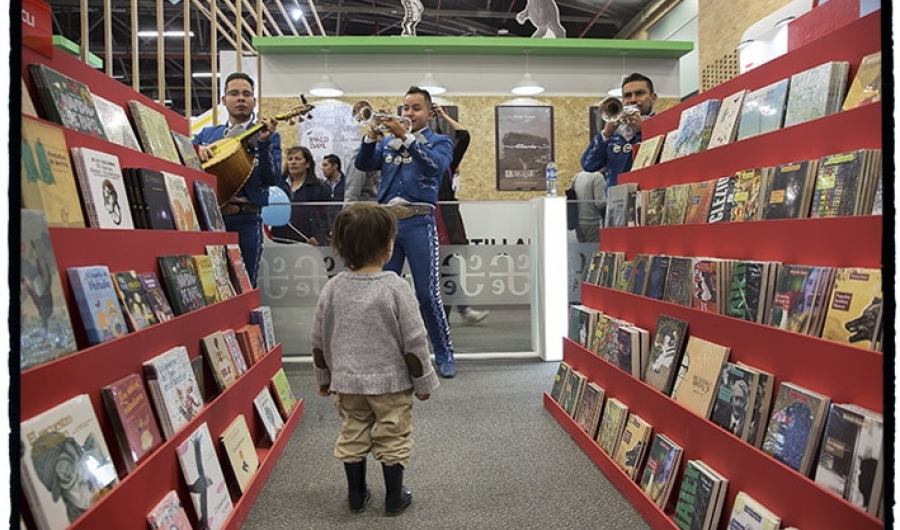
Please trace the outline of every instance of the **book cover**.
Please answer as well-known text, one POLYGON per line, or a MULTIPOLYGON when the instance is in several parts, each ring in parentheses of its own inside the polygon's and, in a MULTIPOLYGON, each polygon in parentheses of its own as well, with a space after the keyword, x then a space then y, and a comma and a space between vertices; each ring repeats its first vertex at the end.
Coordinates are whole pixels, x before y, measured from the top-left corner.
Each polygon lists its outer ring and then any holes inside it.
POLYGON ((283 367, 274 374, 270 381, 272 392, 275 398, 275 402, 285 421, 287 421, 295 408, 297 401, 283 367))
POLYGON ((85 224, 76 184, 76 178, 70 160, 69 153, 64 132, 60 128, 23 116, 21 124, 21 168, 22 208, 44 211, 49 226, 75 227, 84 228, 85 224))
POLYGON ((153 310, 150 299, 144 291, 141 281, 136 272, 132 270, 113 273, 113 280, 119 300, 127 319, 131 331, 139 331, 159 322, 153 310))
POLYGON ((815 163, 809 160, 782 164, 776 167, 767 189, 762 219, 794 219, 807 217, 809 212, 808 208, 814 185, 811 175, 815 172, 815 163))
POLYGON ((20 369, 24 370, 67 355, 77 351, 77 345, 51 241, 46 218, 43 212, 35 210, 21 210, 20 275, 20 346, 19 361, 20 369))
POLYGON ((864 181, 863 171, 864 167, 865 149, 826 156, 820 160, 815 180, 810 217, 830 217, 854 215, 861 194, 864 181))
POLYGON ((708 99, 681 112, 678 137, 675 147, 675 157, 679 158, 706 150, 709 143, 721 104, 721 99, 708 99))
POLYGON ((129 121, 124 109, 119 105, 96 94, 91 94, 106 137, 109 141, 138 151, 142 151, 141 147, 129 121))
POLYGON ((831 400, 827 397, 786 381, 780 384, 762 445, 762 450, 803 475, 808 476, 824 424, 824 418, 831 400))
POLYGON ((240 295, 253 291, 253 287, 248 274, 242 255, 240 248, 238 244, 226 244, 226 255, 229 267, 229 272, 232 284, 240 295))
POLYGON ((748 170, 738 171, 735 176, 734 184, 733 201, 730 211, 730 220, 740 222, 757 220, 762 218, 763 207, 762 203, 765 198, 766 185, 769 168, 755 168, 748 170))
POLYGON ((212 263, 215 281, 220 300, 226 300, 234 297, 236 294, 232 285, 228 269, 228 260, 225 247, 224 245, 206 245, 205 250, 212 263))
POLYGON ((667 395, 671 395, 671 390, 687 337, 688 329, 688 322, 664 314, 660 314, 658 318, 654 333, 646 371, 643 378, 646 383, 652 387, 667 395))
POLYGON ((670 131, 665 135, 665 139, 661 151, 659 159, 659 163, 662 163, 671 160, 675 158, 675 147, 678 141, 679 129, 675 129, 670 131))
POLYGON ((846 407, 861 414, 863 418, 853 457, 853 463, 850 477, 856 479, 849 482, 848 494, 846 498, 853 504, 866 510, 870 514, 875 514, 879 505, 883 502, 885 462, 883 445, 884 441, 884 420, 882 415, 849 403, 846 407))
POLYGON ((641 488, 659 508, 664 509, 668 500, 672 485, 678 473, 682 452, 682 448, 662 433, 658 433, 654 437, 649 449, 646 463, 640 483, 641 488))
POLYGON ((205 305, 211 305, 219 301, 218 287, 212 262, 210 258, 207 254, 191 255, 196 270, 204 300, 205 305))
POLYGON ((148 218, 147 209, 142 192, 138 183, 137 170, 133 168, 123 168, 122 172, 124 180, 128 202, 130 206, 133 222, 136 229, 150 229, 151 227, 148 218))
POLYGON ((183 163, 187 167, 199 171, 203 171, 202 165, 200 161, 194 146, 190 138, 176 131, 172 130, 171 131, 172 138, 183 163))
POLYGON ((626 473, 632 480, 636 480, 640 472, 652 432, 652 426, 637 414, 630 413, 627 420, 614 456, 614 460, 626 473))
POLYGON ((558 369, 554 379, 550 394, 551 397, 555 402, 559 403, 559 398, 570 370, 570 366, 566 362, 562 361, 558 364, 558 369))
POLYGON ((82 201, 90 226, 96 228, 134 228, 131 211, 124 179, 118 158, 114 155, 86 148, 72 148, 72 157, 80 186, 82 201))
POLYGON ((755 447, 760 447, 766 432, 766 422, 769 416, 774 392, 774 385, 775 379, 774 375, 759 369, 738 363, 743 369, 753 372, 754 383, 750 388, 750 402, 748 406, 749 416, 749 424, 745 426, 742 438, 755 447))
POLYGON ((676 225, 683 224, 684 222, 690 196, 690 184, 678 184, 667 187, 663 220, 662 225, 676 225))
POLYGON ((150 530, 193 530, 183 506, 177 494, 174 490, 170 490, 154 507, 147 515, 147 520, 150 530))
POLYGON ((741 90, 723 99, 710 137, 707 148, 710 149, 719 146, 734 142, 737 136, 739 119, 740 119, 742 106, 747 90, 741 90))
POLYGON ((693 294, 694 290, 693 279, 693 266, 692 259, 688 257, 676 257, 671 257, 669 268, 669 276, 667 284, 666 300, 679 305, 690 307, 693 305, 693 294))
POLYGON ((809 291, 814 291, 822 272, 822 268, 804 265, 784 265, 777 279, 772 306, 768 321, 769 325, 783 329, 800 333, 810 317, 812 309, 812 299, 806 296, 809 291))
POLYGON ((719 479, 716 473, 712 472, 701 460, 690 460, 686 464, 674 515, 674 521, 680 530, 713 530, 717 527, 721 506, 717 506, 724 500, 727 482, 719 479))
POLYGON ((664 300, 666 292, 668 273, 671 260, 671 256, 655 255, 651 257, 649 276, 646 291, 646 296, 658 300, 664 300))
POLYGON ((166 439, 170 438, 191 420, 198 415, 205 405, 198 386, 187 350, 184 346, 176 346, 143 363, 143 371, 166 439))
POLYGON ((95 266, 71 267, 67 269, 67 274, 86 333, 90 345, 94 345, 123 336, 128 333, 125 318, 122 312, 109 270, 106 266, 96 265, 95 266))
POLYGON ((266 353, 264 339, 258 325, 254 324, 248 324, 235 331, 248 365, 256 364, 266 353))
POLYGON ((688 202, 686 210, 684 223, 689 224, 706 223, 709 213, 712 200, 712 195, 715 188, 716 180, 699 182, 690 184, 688 202))
POLYGON ((594 335, 591 339, 588 349, 602 357, 603 357, 607 347, 607 338, 611 322, 610 318, 601 312, 598 316, 594 331, 594 335))
POLYGON ((181 315, 205 306, 205 301, 195 265, 189 254, 160 256, 158 260, 161 273, 163 278, 170 303, 176 315, 181 315))
POLYGON ((244 493, 260 465, 254 442, 243 414, 239 414, 225 430, 220 437, 220 442, 224 450, 231 471, 240 493, 244 493))
POLYGON ((714 343, 695 336, 690 336, 682 356, 680 367, 673 388, 672 396, 674 400, 705 419, 709 419, 716 397, 716 388, 721 373, 730 353, 730 347, 714 343))
POLYGON ((693 258, 692 263, 693 293, 692 302, 692 306, 696 309, 706 312, 717 313, 718 301, 719 299, 718 284, 720 272, 720 262, 714 258, 693 258))
POLYGON ((733 209, 736 179, 736 176, 725 176, 712 181, 712 188, 707 217, 704 222, 712 223, 727 222, 731 221, 731 213, 733 209))
POLYGON ((637 184, 633 183, 624 183, 608 188, 607 193, 607 206, 604 227, 612 228, 628 226, 628 200, 629 194, 637 190, 637 184))
POLYGON ((605 453, 612 457, 617 446, 627 419, 629 409, 627 405, 612 396, 607 401, 604 407, 600 426, 598 430, 597 439, 598 444, 605 453))
POLYGON ((873 349, 877 338, 876 333, 877 325, 881 315, 883 302, 882 273, 880 269, 854 268, 838 268, 835 273, 835 278, 826 311, 822 338, 848 344, 865 349, 873 349))
POLYGON ((881 50, 865 57, 861 60, 860 65, 851 85, 843 104, 842 110, 847 110, 859 107, 866 104, 877 102, 881 100, 882 82, 882 69, 881 50))
POLYGON ((199 180, 195 180, 194 183, 195 194, 203 222, 203 229, 210 231, 225 231, 225 226, 218 203, 214 187, 209 183, 199 180))
POLYGON ((748 93, 743 101, 737 139, 742 140, 750 137, 780 129, 782 125, 790 80, 789 77, 748 93))
POLYGON ((284 426, 283 421, 272 398, 269 388, 264 386, 254 399, 254 406, 261 419, 270 442, 273 443, 284 426))
MULTIPOLYGON (((871 491, 872 483, 855 485, 857 481, 863 482, 863 477, 853 474, 858 454, 860 438, 865 426, 875 427, 874 423, 865 415, 845 405, 833 403, 830 406, 815 474, 815 482, 843 498, 849 500, 851 490, 862 491, 871 491)), ((881 450, 880 445, 875 450, 864 456, 872 462, 871 467, 874 472, 881 450)), ((865 510, 869 506, 864 497, 858 505, 865 510)), ((879 428, 877 434, 880 439, 882 433, 879 428)), ((871 472, 869 479, 875 474, 871 472)))
POLYGON ((146 209, 146 215, 149 222, 148 229, 160 229, 175 230, 176 226, 170 205, 169 195, 166 186, 166 180, 162 172, 144 168, 137 168, 137 185, 146 209))
POLYGON ((63 74, 45 65, 36 63, 27 65, 40 97, 45 117, 68 128, 102 139, 107 140, 100 118, 95 107, 92 95, 87 85, 63 74))
POLYGON ((163 438, 158 426, 141 375, 132 373, 102 388, 101 394, 106 410, 114 429, 120 453, 128 471, 133 471, 139 461, 163 442, 163 438))
POLYGON ((170 128, 164 115, 152 108, 136 100, 127 102, 130 114, 144 151, 152 155, 177 164, 182 164, 170 132, 170 128))
POLYGON ((651 256, 647 254, 635 254, 633 262, 633 272, 628 287, 628 292, 639 295, 644 295, 649 277, 650 262, 651 256))
POLYGON ((203 422, 189 437, 177 447, 176 451, 184 480, 187 485, 201 528, 209 530, 218 530, 223 528, 233 507, 229 491, 221 468, 207 423, 203 422))
POLYGON ((138 273, 139 280, 156 319, 160 322, 164 322, 176 317, 161 286, 158 278, 155 272, 138 273))
POLYGON ((722 371, 716 390, 712 416, 712 422, 727 430, 739 438, 745 439, 746 428, 750 418, 750 412, 749 405, 755 385, 754 371, 746 367, 728 362, 722 371))
POLYGON ((250 323, 259 325, 260 329, 265 340, 266 352, 271 351, 277 344, 274 327, 274 323, 270 306, 263 305, 255 308, 250 311, 250 323))
POLYGON ((583 280, 586 283, 597 285, 599 278, 603 257, 603 252, 599 251, 595 251, 593 255, 590 263, 585 273, 583 280))
POLYGON ((779 530, 781 527, 781 519, 745 492, 739 491, 736 497, 727 527, 731 530, 779 530))
POLYGON ((701 460, 697 460, 697 464, 701 469, 701 474, 700 487, 704 492, 708 491, 712 493, 709 497, 709 505, 705 511, 705 515, 702 519, 703 527, 713 530, 717 528, 727 499, 727 492, 729 484, 729 480, 705 462, 701 460))
POLYGON ((248 367, 243 355, 237 336, 234 330, 229 328, 221 331, 227 348, 237 371, 237 375, 239 376, 247 372, 248 367))
POLYGON ((184 176, 163 172, 165 182, 165 186, 173 219, 177 230, 188 231, 200 231, 200 226, 184 176))
POLYGON ((764 302, 762 289, 764 277, 767 273, 766 263, 755 261, 735 261, 732 267, 732 272, 728 295, 728 301, 726 309, 726 315, 752 322, 760 322, 764 302))
POLYGON ((204 353, 215 378, 219 390, 223 391, 236 382, 238 376, 236 368, 221 331, 216 331, 203 337, 201 341, 204 353))
POLYGON ((661 187, 649 190, 647 202, 647 207, 645 211, 645 217, 644 221, 646 226, 654 226, 662 224, 664 213, 666 189, 661 187))
POLYGON ((642 141, 632 164, 631 171, 642 169, 650 166, 656 163, 663 145, 664 136, 660 135, 655 137, 649 138, 642 141))
POLYGON ((578 371, 573 369, 570 373, 567 379, 561 396, 562 408, 566 411, 568 415, 574 419, 581 401, 581 395, 587 383, 586 377, 578 371))
POLYGON ((85 512, 96 504, 118 484, 118 476, 88 394, 81 394, 20 423, 21 484, 32 513, 40 530, 62 530, 68 528, 85 512))
POLYGON ((797 73, 791 77, 784 122, 785 127, 801 123, 831 114, 839 110, 842 102, 849 72, 849 64, 845 61, 831 61, 797 73))

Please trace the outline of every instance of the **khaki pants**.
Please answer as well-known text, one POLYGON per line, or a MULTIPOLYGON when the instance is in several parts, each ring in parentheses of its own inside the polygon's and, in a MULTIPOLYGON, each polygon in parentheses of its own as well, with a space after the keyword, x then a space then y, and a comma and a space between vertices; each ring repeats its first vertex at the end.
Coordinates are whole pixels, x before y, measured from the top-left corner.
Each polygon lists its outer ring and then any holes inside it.
POLYGON ((335 403, 342 422, 340 433, 335 444, 334 457, 345 463, 357 462, 364 459, 370 451, 376 459, 389 465, 400 463, 405 468, 407 466, 413 442, 411 437, 412 427, 412 389, 398 393, 378 395, 336 394, 335 403))

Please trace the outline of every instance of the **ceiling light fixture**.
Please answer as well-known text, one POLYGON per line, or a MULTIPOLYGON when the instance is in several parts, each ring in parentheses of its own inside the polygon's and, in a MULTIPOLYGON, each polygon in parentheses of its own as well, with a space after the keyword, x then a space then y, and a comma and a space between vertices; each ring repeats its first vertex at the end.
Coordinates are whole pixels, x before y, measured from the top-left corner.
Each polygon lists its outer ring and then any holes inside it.
POLYGON ((328 48, 322 48, 325 55, 325 75, 322 76, 321 79, 310 88, 309 93, 318 97, 337 97, 343 95, 344 93, 343 89, 333 80, 329 73, 328 56, 330 49, 328 48))
POLYGON ((628 51, 622 50, 620 52, 621 61, 620 66, 620 77, 618 86, 612 88, 606 93, 610 96, 619 98, 623 98, 623 93, 621 85, 625 77, 625 62, 628 51))
POLYGON ((428 91, 430 95, 434 96, 446 93, 447 89, 437 80, 431 72, 431 58, 432 48, 426 49, 428 57, 427 72, 420 82, 418 83, 418 87, 428 91))
POLYGON ((526 61, 526 67, 525 72, 521 80, 514 85, 511 90, 512 93, 518 95, 536 95, 544 92, 545 88, 537 81, 535 80, 530 72, 529 63, 529 57, 530 49, 526 49, 522 51, 525 55, 526 61))
MULTIPOLYGON (((185 35, 183 30, 167 30, 163 32, 164 38, 183 38, 185 35)), ((137 32, 137 37, 150 38, 157 38, 159 34, 157 30, 142 30, 137 32)), ((193 30, 189 32, 189 37, 194 37, 193 30)))

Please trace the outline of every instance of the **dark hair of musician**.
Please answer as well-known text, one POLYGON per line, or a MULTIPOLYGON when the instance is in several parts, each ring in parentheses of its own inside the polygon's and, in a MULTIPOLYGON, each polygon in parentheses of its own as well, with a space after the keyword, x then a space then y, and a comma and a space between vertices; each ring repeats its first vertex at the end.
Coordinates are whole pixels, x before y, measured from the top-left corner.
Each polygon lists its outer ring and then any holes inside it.
POLYGON ((337 155, 333 154, 329 154, 324 157, 324 159, 337 166, 338 171, 342 171, 342 164, 341 160, 337 155))
POLYGON ((623 88, 628 83, 634 82, 638 82, 642 81, 646 83, 651 94, 655 93, 653 82, 650 78, 637 72, 630 74, 623 79, 621 86, 623 88))
POLYGON ((417 86, 411 86, 407 91, 406 95, 417 94, 422 94, 427 104, 427 109, 431 110, 433 105, 431 96, 428 91, 417 86))
POLYGON ((289 173, 287 160, 290 156, 298 152, 302 153, 307 165, 306 175, 305 178, 307 182, 313 182, 317 181, 317 177, 315 173, 315 162, 311 151, 305 147, 296 145, 287 149, 284 153, 284 162, 283 175, 288 177, 289 173))
POLYGON ((247 74, 243 72, 234 72, 228 75, 223 86, 223 90, 226 91, 228 86, 230 82, 236 79, 241 79, 247 81, 250 85, 251 89, 255 89, 255 85, 253 79, 247 74))
POLYGON ((331 245, 350 270, 357 270, 374 263, 384 255, 397 233, 397 224, 392 214, 384 207, 376 204, 359 202, 342 209, 334 221, 331 245))

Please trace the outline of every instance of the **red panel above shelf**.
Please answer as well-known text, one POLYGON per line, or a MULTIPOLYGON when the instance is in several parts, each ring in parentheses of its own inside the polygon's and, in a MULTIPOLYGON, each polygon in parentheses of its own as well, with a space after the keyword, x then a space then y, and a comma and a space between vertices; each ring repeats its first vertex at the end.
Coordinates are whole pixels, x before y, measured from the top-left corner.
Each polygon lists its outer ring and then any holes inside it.
POLYGON ((652 333, 659 314, 665 314, 689 322, 689 334, 731 347, 730 360, 743 362, 775 374, 777 383, 790 381, 832 397, 835 402, 854 403, 881 413, 884 409, 883 394, 884 354, 831 341, 799 334, 722 315, 709 313, 670 303, 587 284, 582 284, 582 298, 584 304, 601 310, 612 316, 630 321, 652 333))

